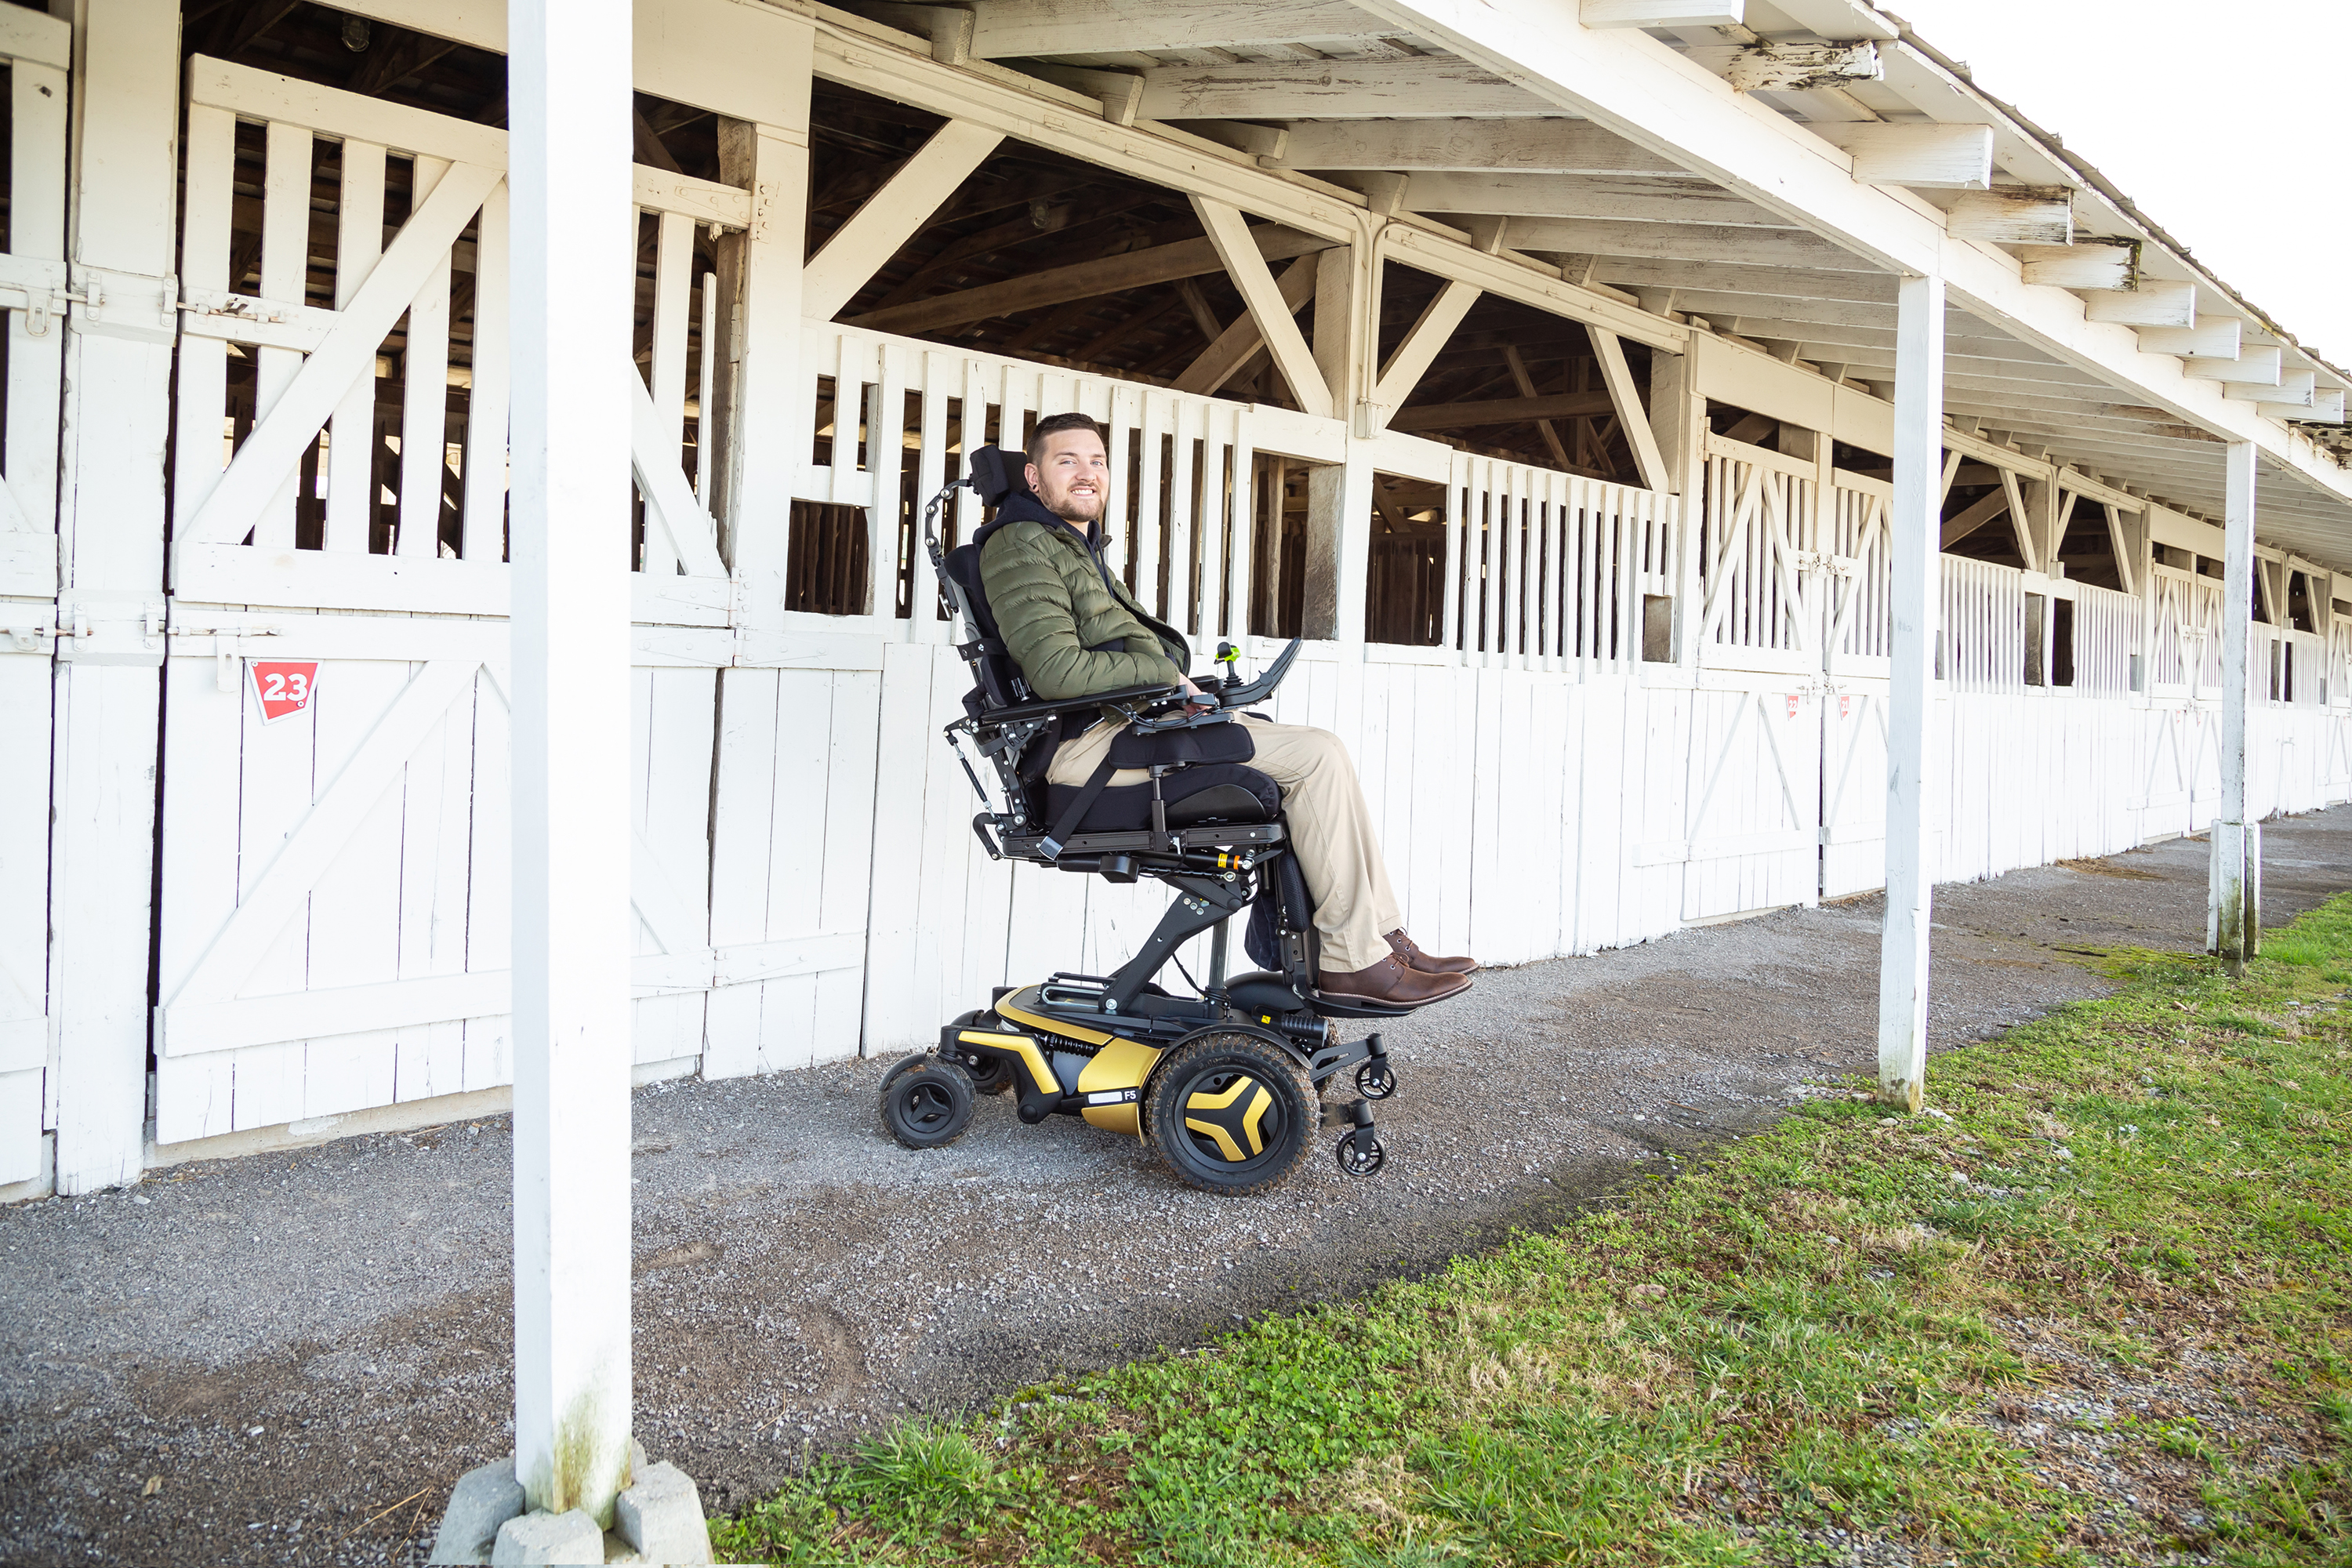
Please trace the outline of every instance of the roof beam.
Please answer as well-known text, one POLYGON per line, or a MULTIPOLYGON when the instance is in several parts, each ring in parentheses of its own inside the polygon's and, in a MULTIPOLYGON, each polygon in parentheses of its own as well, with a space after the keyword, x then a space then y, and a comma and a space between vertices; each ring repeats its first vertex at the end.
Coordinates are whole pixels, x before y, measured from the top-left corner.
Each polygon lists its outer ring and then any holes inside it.
POLYGON ((1609 416, 1615 412, 1614 403, 1607 391, 1588 392, 1402 408, 1388 420, 1387 429, 1406 432, 1525 423, 1544 419, 1609 416))
POLYGON ((2340 389, 2316 391, 2309 406, 2296 406, 2274 404, 2266 399, 2257 400, 2258 410, 2270 417, 2310 423, 2338 425, 2347 423, 2347 393, 2340 389))
POLYGON ((2233 317, 2210 317, 2189 327, 2145 329, 2137 335, 2145 352, 2221 360, 2235 360, 2242 352, 2242 321, 2233 317))
MULTIPOLYGON (((1159 124, 1119 127, 1066 110, 1078 105, 1070 95, 983 62, 962 71, 938 65, 922 41, 833 13, 823 13, 816 25, 814 64, 817 74, 930 112, 992 126, 1034 145, 1177 191, 1213 196, 1335 244, 1368 238, 1365 212, 1316 184, 1255 166, 1255 163, 1159 124)), ((1408 221, 1389 223, 1378 243, 1435 276, 1475 283, 1485 291, 1576 322, 1599 325, 1655 348, 1681 353, 1690 335, 1685 327, 1643 312, 1610 291, 1588 289, 1522 255, 1491 256, 1462 239, 1408 221)), ((684 101, 695 96, 688 83, 670 89, 684 101)))
POLYGON ((803 269, 803 313, 811 320, 829 321, 932 216, 1003 141, 1000 132, 951 119, 916 152, 831 237, 803 269))
POLYGON ((1711 261, 1681 261, 1604 256, 1597 258, 1595 278, 1613 285, 1717 291, 1771 299, 1884 306, 1888 323, 1894 321, 1896 279, 1888 274, 1788 268, 1767 270, 1711 261))
POLYGON ((1853 157, 1853 178, 1869 184, 1978 191, 1991 188, 1993 136, 1990 127, 1972 124, 1853 122, 1815 122, 1811 129, 1853 157))
POLYGON ((1714 226, 1528 217, 1513 224, 1510 245, 1522 251, 1569 252, 1605 258, 1627 257, 1703 261, 1748 268, 1788 267, 1882 274, 1882 268, 1870 260, 1808 232, 1714 226))
POLYGON ((1375 20, 1352 5, 1329 0, 1251 0, 1251 4, 1186 4, 1172 0, 975 0, 971 54, 984 58, 1129 53, 1141 51, 1259 47, 1276 44, 1361 44, 1384 36, 1375 20))
MULTIPOLYGON (((1551 174, 1444 172, 1412 174, 1403 204, 1412 210, 1532 217, 1582 218, 1655 224, 1716 224, 1791 232, 1785 219, 1705 183, 1551 174)), ((1528 248, 1520 229, 1513 228, 1514 247, 1528 248)))
POLYGON ((1227 119, 1369 119, 1492 116, 1558 117, 1558 108, 1472 63, 1448 57, 1398 59, 1317 61, 1310 68, 1300 62, 1165 68, 1146 72, 1139 115, 1150 120, 1227 119))
POLYGON ((2283 373, 2283 350, 2276 346, 2244 347, 2233 359, 2190 357, 2183 360, 2187 374, 2192 378, 2248 385, 2273 386, 2279 384, 2283 373))
POLYGON ((1899 37, 1898 28, 1870 7, 1854 0, 1772 0, 1773 6, 1797 24, 1831 41, 1894 40, 1899 37))
POLYGON ((2062 188, 2003 187, 1962 194, 1947 214, 1947 231, 1955 238, 2036 247, 2073 247, 2074 236, 2071 191, 2062 188))
POLYGON ((1884 75, 1875 42, 1862 41, 1820 45, 1765 43, 1759 47, 1738 50, 1730 60, 1724 76, 1736 91, 1797 92, 1843 89, 1860 81, 1876 80, 1884 75))
MULTIPOLYGON (((1213 336, 1210 345, 1173 380, 1174 390, 1202 395, 1213 394, 1253 362, 1265 345, 1255 314, 1246 311, 1232 325, 1217 329, 1196 289, 1188 280, 1185 286, 1194 290, 1187 299, 1206 335, 1213 336)), ((1277 281, 1278 290, 1286 307, 1294 314, 1313 296, 1319 263, 1318 256, 1309 254, 1295 259, 1277 281)))
POLYGON ((1030 68, 1038 77, 1101 101, 1104 120, 1120 127, 1132 126, 1138 118, 1144 79, 1133 71, 1105 70, 1045 63, 1030 68))
POLYGON ((1643 488, 1664 492, 1673 484, 1654 430, 1641 403, 1638 388, 1617 335, 1595 329, 1589 333, 1621 426, 1633 456, 1643 488))
POLYGON ((1580 0, 1580 21, 1588 28, 1738 26, 1744 24, 1744 0, 1580 0))
MULTIPOLYGON (((2156 328, 2193 328, 2196 324, 2196 284, 2186 281, 2166 281, 2143 278, 2135 290, 2094 292, 2085 301, 2087 320, 2156 328)), ((2147 347, 2146 334, 2142 334, 2143 347, 2147 347)))
POLYGON ((2028 284, 2052 285, 2065 289, 2099 290, 2129 290, 2137 285, 2137 245, 2092 242, 2080 245, 2055 246, 2033 243, 2021 247, 2022 280, 2028 284))
POLYGON ((1433 299, 1379 373, 1370 399, 1381 410, 1395 409, 1409 396, 1483 291, 1474 285, 1451 280, 1433 299))
POLYGON ((1993 490, 1955 517, 1942 522, 1938 549, 1947 549, 2003 515, 2009 509, 2009 500, 2004 487, 1993 490))
MULTIPOLYGON (((905 334, 916 334, 1229 269, 1212 238, 1202 237, 1043 270, 937 298, 917 300, 866 313, 845 323, 869 330, 905 334)), ((1268 224, 1248 231, 1263 258, 1280 260, 1328 248, 1334 242, 1268 224)))
POLYGON ((1333 413, 1331 391, 1270 269, 1256 236, 1238 208, 1196 195, 1192 203, 1224 268, 1256 322, 1267 348, 1302 411, 1327 418, 1333 413))
POLYGON ((1333 170, 1374 169, 1412 174, 1491 171, 1526 174, 1682 176, 1687 173, 1671 160, 1578 119, 1511 120, 1383 120, 1294 122, 1279 156, 1260 160, 1272 168, 1333 170))
POLYGON ((2315 400, 2316 388, 2315 373, 2307 372, 2284 372, 2275 383, 2258 380, 2249 383, 2224 383, 2226 395, 2265 405, 2308 408, 2315 400))
MULTIPOLYGON (((1520 395, 1528 397, 1538 395, 1536 384, 1518 347, 1506 344, 1501 353, 1520 395)), ((1536 426, 1559 467, 1565 468, 1572 467, 1572 460, 1555 423, 1549 420, 1538 420, 1536 426)))

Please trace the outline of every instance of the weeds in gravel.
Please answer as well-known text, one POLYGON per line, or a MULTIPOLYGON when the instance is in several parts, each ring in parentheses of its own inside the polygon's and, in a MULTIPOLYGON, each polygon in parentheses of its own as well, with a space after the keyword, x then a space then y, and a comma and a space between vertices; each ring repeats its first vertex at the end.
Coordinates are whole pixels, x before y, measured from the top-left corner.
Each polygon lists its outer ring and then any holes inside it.
POLYGON ((2352 1564, 2352 1179, 2346 1133, 2352 1092, 2352 895, 2267 938, 2266 956, 2233 984, 2200 959, 2123 951, 2101 960, 2123 988, 1934 1061, 1931 1115, 1897 1118, 1851 1094, 1816 1101, 1676 1180, 1654 1179, 1567 1226, 1355 1300, 1256 1323, 1208 1347, 1026 1393, 959 1426, 909 1425, 832 1460, 712 1532, 721 1561, 804 1564, 996 1563, 1431 1568, 1452 1563, 2211 1563, 2352 1564))

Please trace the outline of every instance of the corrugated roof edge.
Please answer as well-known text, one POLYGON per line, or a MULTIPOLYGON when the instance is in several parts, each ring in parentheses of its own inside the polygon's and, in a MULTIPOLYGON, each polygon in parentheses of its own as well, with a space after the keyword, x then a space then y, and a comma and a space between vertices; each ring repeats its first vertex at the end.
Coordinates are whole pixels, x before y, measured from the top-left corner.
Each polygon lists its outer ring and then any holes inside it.
POLYGON ((1919 36, 1903 17, 1882 7, 1874 7, 1899 30, 1900 40, 1948 71, 2074 171, 2134 223, 2144 228, 2147 238, 2162 246, 2271 332, 2340 378, 2352 384, 2352 373, 2325 359, 2276 322, 2274 318, 2221 279, 2119 190, 2110 179, 2014 107, 1980 88, 1966 63, 1953 60, 1919 36))

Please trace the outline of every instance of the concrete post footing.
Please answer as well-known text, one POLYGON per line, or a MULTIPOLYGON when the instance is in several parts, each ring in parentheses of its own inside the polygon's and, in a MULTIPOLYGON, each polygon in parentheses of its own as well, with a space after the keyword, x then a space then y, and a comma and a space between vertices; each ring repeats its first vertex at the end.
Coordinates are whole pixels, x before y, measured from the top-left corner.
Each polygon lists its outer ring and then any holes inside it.
POLYGON ((670 1464, 647 1465, 642 1447, 632 1442, 632 1483, 616 1499, 614 1530, 604 1531, 585 1512, 528 1511, 510 1457, 466 1473, 453 1489, 429 1563, 436 1564, 555 1565, 580 1568, 599 1564, 709 1564, 711 1561, 708 1533, 698 1489, 690 1478, 670 1464))

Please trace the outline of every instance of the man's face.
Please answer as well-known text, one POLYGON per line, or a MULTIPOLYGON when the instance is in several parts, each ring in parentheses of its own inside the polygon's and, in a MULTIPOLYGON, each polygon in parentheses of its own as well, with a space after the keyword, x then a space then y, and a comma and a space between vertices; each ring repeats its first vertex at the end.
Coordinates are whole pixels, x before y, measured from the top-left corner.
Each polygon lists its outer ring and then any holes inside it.
POLYGON ((1097 521, 1102 516, 1108 488, 1108 457, 1100 437, 1090 429, 1072 429, 1053 432, 1046 437, 1038 460, 1027 465, 1026 480, 1050 512, 1078 527, 1097 521))

